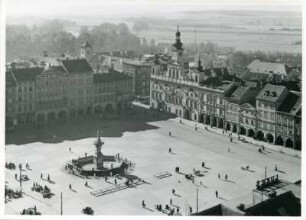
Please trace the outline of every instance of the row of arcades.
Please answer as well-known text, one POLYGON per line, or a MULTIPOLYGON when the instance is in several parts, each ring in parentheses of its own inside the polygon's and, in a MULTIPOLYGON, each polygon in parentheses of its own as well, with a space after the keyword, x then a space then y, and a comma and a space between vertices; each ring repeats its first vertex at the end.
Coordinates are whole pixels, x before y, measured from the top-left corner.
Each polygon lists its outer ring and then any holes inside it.
POLYGON ((183 117, 189 120, 193 120, 207 125, 223 129, 226 131, 228 131, 249 137, 251 137, 257 140, 264 141, 269 143, 286 147, 290 148, 301 149, 301 141, 299 140, 295 140, 294 137, 280 134, 277 134, 258 129, 257 129, 250 127, 243 127, 245 126, 234 124, 236 123, 226 121, 222 118, 218 117, 214 115, 210 115, 202 113, 203 114, 199 114, 198 118, 196 117, 192 117, 192 115, 188 109, 185 109, 183 117))
POLYGON ((120 111, 127 108, 127 104, 123 103, 118 103, 115 105, 112 103, 107 103, 103 104, 97 104, 93 106, 82 107, 78 108, 65 108, 34 112, 30 113, 11 116, 6 116, 6 122, 7 126, 5 127, 10 127, 11 125, 28 124, 33 124, 37 123, 39 124, 54 121, 61 120, 65 120, 69 118, 82 116, 94 114, 99 115, 107 114, 120 111))

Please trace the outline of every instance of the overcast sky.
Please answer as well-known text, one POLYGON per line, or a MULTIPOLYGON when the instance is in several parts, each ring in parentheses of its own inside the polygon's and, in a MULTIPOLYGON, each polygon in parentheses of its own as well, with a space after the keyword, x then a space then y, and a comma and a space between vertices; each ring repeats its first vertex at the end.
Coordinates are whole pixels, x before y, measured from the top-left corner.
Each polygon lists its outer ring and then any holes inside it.
POLYGON ((298 10, 302 0, 219 0, 6 0, 7 10, 6 10, 8 17, 21 17, 25 16, 42 17, 70 16, 81 15, 119 16, 142 16, 146 15, 178 11, 191 10, 220 9, 237 9, 241 8, 256 9, 263 8, 277 10, 282 10, 286 9, 293 10, 298 10), (261 7, 263 6, 271 6, 269 7, 261 7))

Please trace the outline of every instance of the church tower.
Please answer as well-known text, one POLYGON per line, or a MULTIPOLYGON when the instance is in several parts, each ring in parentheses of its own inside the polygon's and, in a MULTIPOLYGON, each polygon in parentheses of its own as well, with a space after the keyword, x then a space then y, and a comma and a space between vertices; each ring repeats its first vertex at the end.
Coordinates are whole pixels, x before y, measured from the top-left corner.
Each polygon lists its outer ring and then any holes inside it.
POLYGON ((93 52, 93 47, 86 41, 85 43, 81 45, 81 52, 80 57, 83 58, 84 58, 88 60, 93 56, 94 50, 93 52))
POLYGON ((179 26, 177 26, 177 30, 175 34, 175 38, 176 37, 175 41, 172 45, 171 49, 172 55, 172 59, 178 62, 180 62, 184 51, 183 47, 183 43, 182 43, 180 38, 181 34, 179 30, 179 26))

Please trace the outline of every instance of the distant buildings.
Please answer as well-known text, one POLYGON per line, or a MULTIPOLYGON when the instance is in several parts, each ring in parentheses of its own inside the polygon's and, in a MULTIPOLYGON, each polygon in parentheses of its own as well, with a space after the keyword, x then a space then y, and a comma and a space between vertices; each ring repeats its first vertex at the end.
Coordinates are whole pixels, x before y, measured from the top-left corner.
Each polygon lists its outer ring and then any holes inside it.
POLYGON ((248 66, 248 70, 243 73, 242 80, 233 74, 230 75, 227 68, 203 68, 199 57, 196 66, 190 68, 184 56, 184 50, 183 45, 180 39, 180 31, 177 29, 175 43, 171 45, 172 54, 171 59, 165 64, 161 63, 158 54, 154 59, 151 76, 150 106, 155 109, 172 113, 184 118, 209 125, 218 127, 231 132, 237 133, 275 144, 287 147, 301 149, 301 93, 297 91, 292 91, 287 88, 293 87, 290 83, 286 86, 274 84, 266 84, 265 80, 270 77, 274 77, 274 81, 282 82, 287 76, 286 67, 282 64, 268 63, 256 60, 248 66), (243 80, 246 76, 248 81, 243 80), (254 79, 254 83, 249 79, 254 79))
POLYGON ((289 72, 285 65, 281 63, 261 62, 260 60, 256 59, 251 63, 247 66, 247 70, 241 77, 242 79, 247 80, 264 80, 271 81, 280 82, 287 79, 289 76, 289 72))
POLYGON ((7 78, 6 89, 6 101, 7 105, 6 110, 6 114, 7 128, 17 124, 28 123, 41 123, 58 119, 62 120, 71 117, 93 113, 100 114, 105 111, 110 111, 127 108, 132 98, 131 78, 121 73, 111 69, 107 73, 101 74, 94 74, 92 69, 86 59, 79 58, 75 59, 66 59, 60 60, 60 65, 56 66, 48 65, 44 67, 18 68, 9 68, 6 73, 7 78))

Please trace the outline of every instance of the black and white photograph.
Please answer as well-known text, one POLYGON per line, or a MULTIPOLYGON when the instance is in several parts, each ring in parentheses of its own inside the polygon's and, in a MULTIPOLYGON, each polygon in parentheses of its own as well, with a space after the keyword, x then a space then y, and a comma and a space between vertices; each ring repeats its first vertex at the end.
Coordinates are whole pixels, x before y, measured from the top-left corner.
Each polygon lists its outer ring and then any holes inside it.
POLYGON ((99 216, 142 216, 155 218, 169 216, 237 216, 247 218, 253 216, 292 216, 303 218, 302 180, 302 74, 303 2, 299 0, 238 0, 234 1, 218 0, 46 0, 2 0, 2 32, 0 38, 4 46, 1 50, 2 104, 3 127, 1 131, 3 160, 2 181, 4 197, 2 207, 4 216, 8 219, 29 219, 28 215, 59 218, 99 216))

